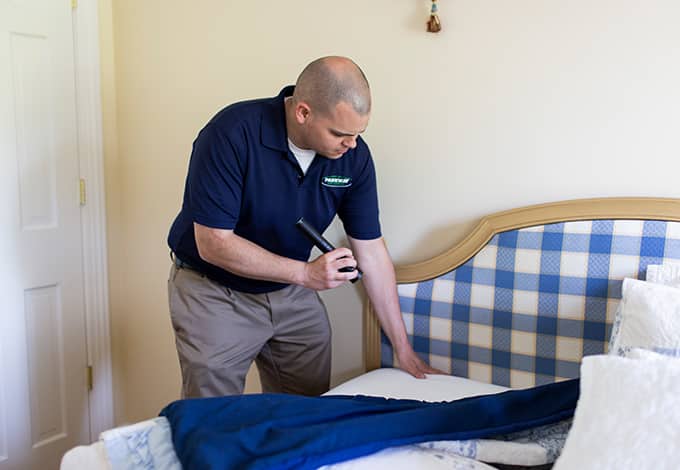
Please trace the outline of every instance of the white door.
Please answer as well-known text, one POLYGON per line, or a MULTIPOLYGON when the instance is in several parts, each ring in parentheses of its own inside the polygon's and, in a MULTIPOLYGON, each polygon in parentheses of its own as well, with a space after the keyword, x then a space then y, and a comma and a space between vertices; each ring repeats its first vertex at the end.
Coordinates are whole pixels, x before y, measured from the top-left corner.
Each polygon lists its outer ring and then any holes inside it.
POLYGON ((72 12, 69 0, 0 0, 0 470, 29 469, 56 469, 64 452, 72 446, 89 441, 89 408, 86 378, 86 358, 80 210, 78 192, 79 174, 77 146, 72 12))

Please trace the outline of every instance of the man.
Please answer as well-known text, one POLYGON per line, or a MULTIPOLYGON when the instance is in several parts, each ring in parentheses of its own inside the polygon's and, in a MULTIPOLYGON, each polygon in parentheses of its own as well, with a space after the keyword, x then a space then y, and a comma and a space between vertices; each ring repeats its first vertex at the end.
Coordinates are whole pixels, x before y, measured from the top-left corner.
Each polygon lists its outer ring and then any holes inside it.
POLYGON ((325 308, 316 291, 337 287, 357 276, 357 272, 340 272, 341 268, 361 266, 365 289, 395 350, 400 367, 416 377, 438 372, 419 359, 409 345, 399 307, 393 266, 380 233, 374 165, 368 148, 359 135, 367 128, 371 104, 369 85, 363 73, 353 61, 342 57, 325 57, 311 62, 300 75, 294 87, 285 87, 277 97, 236 103, 222 110, 204 127, 194 143, 186 183, 183 206, 170 231, 168 242, 175 256, 169 279, 170 310, 182 373, 184 397, 213 396, 242 393, 247 370, 255 359, 264 391, 316 395, 328 391, 330 375, 330 328, 325 308), (337 213, 343 223, 352 249, 341 247, 308 262, 312 245, 294 225, 302 217, 322 233, 337 213))

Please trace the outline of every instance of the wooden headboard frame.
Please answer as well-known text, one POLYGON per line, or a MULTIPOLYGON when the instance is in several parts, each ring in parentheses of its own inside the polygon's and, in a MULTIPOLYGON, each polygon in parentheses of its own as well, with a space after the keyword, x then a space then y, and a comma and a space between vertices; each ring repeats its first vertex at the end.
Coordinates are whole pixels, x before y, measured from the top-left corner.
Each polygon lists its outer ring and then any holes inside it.
MULTIPOLYGON (((469 235, 459 243, 443 253, 428 260, 416 263, 396 266, 396 279, 399 284, 420 282, 438 277, 464 264, 478 252, 497 234, 506 231, 559 222, 611 219, 652 220, 680 221, 680 199, 662 198, 593 198, 558 202, 529 206, 496 213, 483 218, 469 235)), ((367 302, 364 311, 364 347, 365 369, 369 371, 380 367, 380 326, 371 304, 367 302)))

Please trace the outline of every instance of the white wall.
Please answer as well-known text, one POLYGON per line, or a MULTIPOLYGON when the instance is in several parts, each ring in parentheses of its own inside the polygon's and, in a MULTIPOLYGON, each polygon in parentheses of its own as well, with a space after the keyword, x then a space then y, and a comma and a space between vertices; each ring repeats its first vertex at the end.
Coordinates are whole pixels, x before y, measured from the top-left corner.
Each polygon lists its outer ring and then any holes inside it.
MULTIPOLYGON (((117 387, 116 404, 118 422, 149 417, 179 393, 179 374, 167 309, 165 284, 169 262, 164 236, 179 207, 191 142, 204 123, 223 106, 235 100, 272 95, 293 81, 304 64, 321 55, 338 54, 352 56, 366 71, 374 93, 374 111, 366 136, 377 165, 384 236, 397 263, 422 260, 456 243, 483 214, 534 203, 595 196, 680 196, 677 180, 680 150, 680 3, 673 0, 591 0, 439 1, 443 31, 439 34, 425 33, 429 0, 262 1, 258 2, 101 0, 104 24, 113 25, 110 36, 103 32, 104 65, 115 63, 114 73, 103 87, 110 116, 105 122, 108 141, 107 158, 113 171, 107 179, 110 237, 117 241, 111 248, 113 337, 117 387)), ((361 297, 356 287, 348 286, 322 294, 328 303, 334 330, 333 383, 361 372, 361 297)), ((333 242, 342 239, 337 223, 328 233, 333 242)))

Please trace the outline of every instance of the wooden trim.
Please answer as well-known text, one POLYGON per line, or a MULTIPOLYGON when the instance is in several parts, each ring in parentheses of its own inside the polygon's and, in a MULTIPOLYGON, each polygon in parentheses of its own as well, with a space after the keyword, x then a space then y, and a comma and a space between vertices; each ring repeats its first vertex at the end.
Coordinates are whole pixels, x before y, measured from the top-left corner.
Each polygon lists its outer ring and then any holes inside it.
MULTIPOLYGON (((560 222, 586 220, 619 219, 642 220, 663 220, 680 222, 680 199, 662 198, 596 198, 564 201, 530 206, 500 212, 484 217, 466 238, 445 252, 428 260, 416 263, 396 266, 397 284, 415 283, 435 278, 456 268, 466 262, 484 247, 496 234, 512 230, 560 222)), ((380 328, 369 303, 364 312, 365 363, 367 371, 380 366, 380 328)))
POLYGON ((598 198, 567 201, 530 206, 501 212, 484 217, 467 237, 458 244, 440 255, 425 261, 396 267, 397 283, 411 283, 435 278, 465 263, 486 245, 491 238, 501 232, 534 226, 569 221, 606 219, 657 220, 665 220, 680 221, 680 199, 638 198, 598 198))
POLYGON ((364 326, 363 330, 364 350, 364 370, 369 371, 380 368, 380 334, 381 330, 379 322, 373 310, 372 304, 366 299, 364 310, 363 320, 364 326))
POLYGON ((87 183, 87 204, 82 207, 83 263, 88 364, 93 369, 93 387, 89 395, 90 421, 90 437, 93 441, 103 431, 114 426, 112 371, 110 344, 108 281, 106 242, 106 216, 105 212, 101 90, 100 85, 100 51, 98 3, 91 1, 79 3, 73 11, 73 24, 77 105, 78 149, 80 160, 80 175, 87 183))

